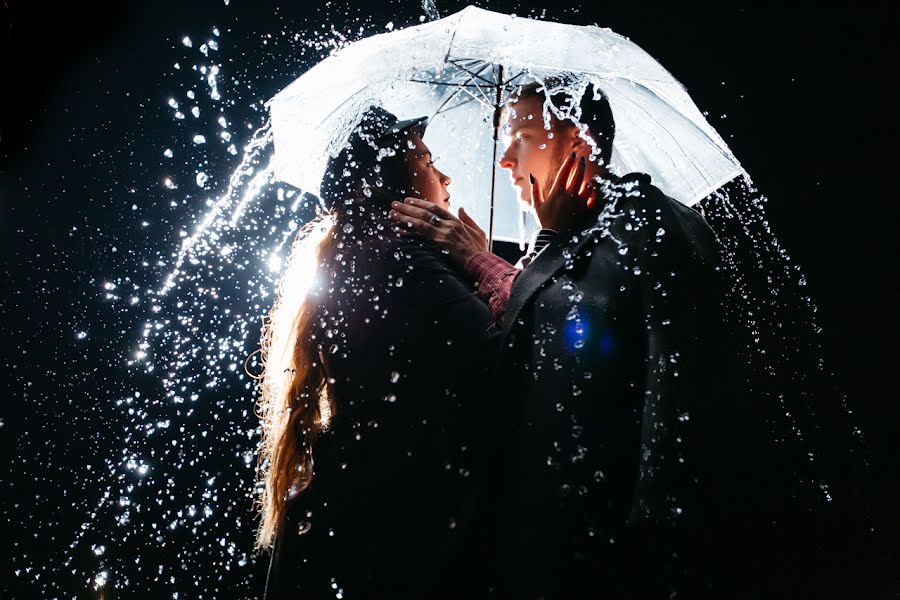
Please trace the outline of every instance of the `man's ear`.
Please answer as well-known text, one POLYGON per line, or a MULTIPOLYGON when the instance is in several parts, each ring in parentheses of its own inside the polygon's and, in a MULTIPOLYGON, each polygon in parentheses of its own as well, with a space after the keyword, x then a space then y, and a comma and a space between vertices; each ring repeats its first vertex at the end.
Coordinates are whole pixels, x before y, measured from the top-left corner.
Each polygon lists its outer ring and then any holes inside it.
POLYGON ((571 131, 572 141, 572 150, 578 152, 584 150, 588 145, 584 137, 584 136, 589 135, 589 130, 586 129, 584 134, 581 133, 578 127, 573 127, 571 131))

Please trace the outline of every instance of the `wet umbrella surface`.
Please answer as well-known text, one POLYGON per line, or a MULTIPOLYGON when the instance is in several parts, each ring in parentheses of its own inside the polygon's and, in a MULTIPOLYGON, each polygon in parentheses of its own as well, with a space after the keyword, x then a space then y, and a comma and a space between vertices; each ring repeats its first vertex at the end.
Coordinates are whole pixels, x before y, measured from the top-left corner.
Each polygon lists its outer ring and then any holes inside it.
MULTIPOLYGON (((314 191, 282 182, 277 122, 273 131, 267 101, 325 58, 356 41, 417 26, 433 27, 464 8, 462 4, 395 2, 374 13, 365 5, 252 6, 228 0, 185 8, 171 3, 62 15, 99 41, 89 46, 68 30, 38 31, 36 7, 7 6, 13 27, 5 61, 0 201, 3 289, 2 301, 6 398, 0 429, 9 466, 3 478, 4 597, 98 597, 219 598, 261 596, 268 557, 254 552, 257 447, 260 439, 254 379, 260 324, 275 300, 291 244, 320 206, 314 191), (67 66, 58 72, 37 57, 50 48, 67 66)), ((751 368, 760 404, 771 408, 770 430, 799 465, 798 501, 814 509, 844 501, 858 487, 846 473, 869 461, 865 523, 847 549, 847 569, 867 570, 860 596, 878 598, 895 589, 896 558, 885 549, 897 522, 889 513, 896 481, 886 423, 897 422, 897 385, 885 366, 895 361, 896 297, 886 256, 897 220, 887 175, 853 149, 870 148, 881 164, 892 164, 871 114, 890 114, 885 93, 829 107, 818 82, 837 65, 850 74, 897 49, 884 36, 858 35, 861 46, 844 55, 818 38, 796 40, 793 25, 805 23, 806 14, 783 15, 778 23, 749 9, 561 8, 498 2, 482 7, 519 18, 608 27, 643 47, 684 84, 724 166, 707 184, 741 175, 716 193, 691 197, 722 241, 735 345, 751 368), (863 120, 832 149, 822 123, 834 123, 835 111, 863 120), (807 48, 827 48, 829 61, 807 48)), ((492 112, 478 98, 471 103, 477 133, 471 193, 460 205, 488 207, 492 112)), ((518 240, 519 214, 512 211, 496 239, 518 240)), ((452 175, 465 188, 467 160, 451 148, 452 175)), ((876 30, 897 15, 883 6, 864 22, 876 30)), ((828 13, 821 18, 861 33, 862 24, 828 13)), ((515 261, 517 246, 500 243, 494 249, 515 261)), ((890 72, 867 65, 859 80, 890 72)), ((436 148, 450 134, 436 129, 436 148)), ((495 182, 508 195, 502 171, 495 182)), ((476 214, 487 229, 488 210, 476 214)))

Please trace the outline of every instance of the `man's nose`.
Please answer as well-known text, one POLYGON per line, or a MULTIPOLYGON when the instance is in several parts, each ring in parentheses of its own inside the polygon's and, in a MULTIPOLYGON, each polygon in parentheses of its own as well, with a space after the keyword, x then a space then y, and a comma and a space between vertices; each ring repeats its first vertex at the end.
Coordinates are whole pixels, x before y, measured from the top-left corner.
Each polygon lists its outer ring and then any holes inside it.
POLYGON ((445 187, 449 186, 452 182, 451 178, 443 173, 439 171, 438 170, 439 176, 439 180, 444 187, 445 187))
POLYGON ((502 168, 512 170, 513 166, 514 166, 514 162, 513 158, 509 154, 509 150, 507 150, 502 156, 499 162, 499 166, 502 168))

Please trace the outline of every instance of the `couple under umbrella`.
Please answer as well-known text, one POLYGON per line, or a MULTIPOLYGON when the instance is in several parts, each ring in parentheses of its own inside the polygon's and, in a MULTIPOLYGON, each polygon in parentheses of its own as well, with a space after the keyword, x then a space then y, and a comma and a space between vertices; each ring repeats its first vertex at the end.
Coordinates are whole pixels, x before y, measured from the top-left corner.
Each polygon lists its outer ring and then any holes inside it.
MULTIPOLYGON (((467 212, 450 213, 452 184, 426 145, 428 119, 400 120, 380 105, 360 106, 350 134, 320 169, 319 196, 326 210, 299 234, 263 336, 261 483, 264 487, 258 545, 272 553, 266 588, 267 598, 353 598, 760 597, 769 556, 759 552, 773 514, 755 498, 770 493, 767 457, 755 450, 765 424, 747 408, 722 326, 722 282, 717 239, 699 213, 663 193, 645 172, 617 175, 612 165, 647 155, 629 143, 620 144, 610 93, 623 102, 625 88, 576 85, 570 72, 528 83, 505 78, 495 69, 494 142, 504 141, 499 166, 508 171, 519 203, 539 227, 523 257, 514 266, 490 252, 490 238, 467 212)), ((465 78, 430 82, 484 99, 485 71, 469 59, 453 61, 446 57, 465 78)), ((711 189, 663 166, 662 181, 679 181, 702 197, 711 189)), ((735 172, 719 165, 706 171, 705 183, 735 172)), ((635 130, 623 108, 626 135, 635 130)))
POLYGON ((267 471, 260 542, 274 545, 269 597, 393 597, 548 596, 557 593, 659 586, 661 594, 688 576, 698 539, 679 549, 678 539, 711 532, 700 520, 701 490, 717 484, 707 477, 722 428, 711 427, 713 407, 721 404, 714 381, 719 290, 715 238, 698 213, 665 196, 642 173, 617 177, 605 170, 615 129, 607 102, 588 93, 580 99, 587 127, 553 117, 549 139, 543 125, 544 87, 526 85, 503 112, 507 148, 501 161, 542 227, 518 266, 487 252, 485 235, 463 210, 457 220, 449 211, 450 178, 439 170, 424 140, 424 121, 401 122, 380 107, 369 108, 345 149, 329 165, 320 192, 329 209, 296 244, 316 242, 314 280, 297 314, 272 316, 291 322, 290 363, 284 370, 267 362, 267 377, 286 381, 264 397, 267 471))

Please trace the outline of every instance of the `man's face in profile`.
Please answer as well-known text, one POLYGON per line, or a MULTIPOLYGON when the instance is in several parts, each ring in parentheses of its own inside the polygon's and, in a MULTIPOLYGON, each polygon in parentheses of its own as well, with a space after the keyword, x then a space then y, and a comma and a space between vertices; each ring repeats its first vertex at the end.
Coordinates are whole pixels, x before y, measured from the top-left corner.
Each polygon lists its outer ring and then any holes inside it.
POLYGON ((500 161, 501 167, 510 171, 512 185, 517 189, 519 198, 524 208, 530 208, 532 203, 529 174, 533 175, 535 179, 545 191, 550 189, 565 155, 572 150, 568 135, 560 135, 556 120, 551 118, 551 130, 545 129, 542 97, 527 97, 510 103, 504 111, 503 128, 503 141, 506 149, 500 161))

